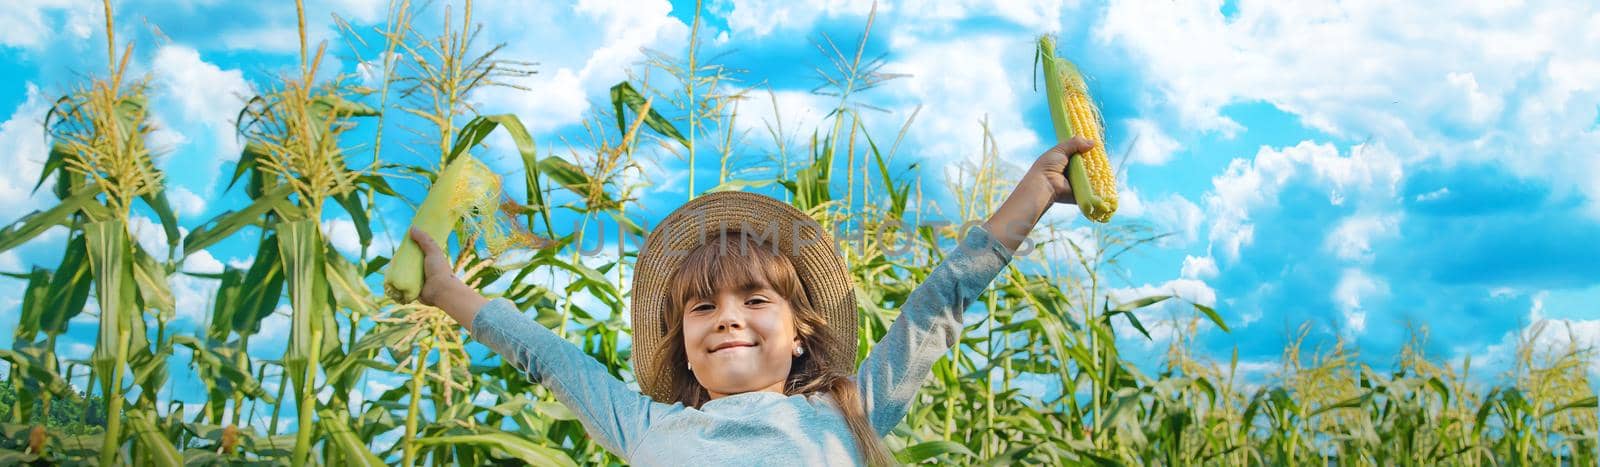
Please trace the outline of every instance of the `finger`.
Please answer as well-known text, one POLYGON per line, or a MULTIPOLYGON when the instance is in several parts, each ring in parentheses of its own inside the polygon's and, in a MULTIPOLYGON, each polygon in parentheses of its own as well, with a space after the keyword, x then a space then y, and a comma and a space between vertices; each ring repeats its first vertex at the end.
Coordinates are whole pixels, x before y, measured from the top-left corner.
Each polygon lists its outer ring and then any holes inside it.
POLYGON ((409 237, 416 243, 425 256, 429 256, 441 250, 429 234, 416 227, 411 227, 408 233, 409 237))
POLYGON ((1071 155, 1085 152, 1093 148, 1096 143, 1086 138, 1078 136, 1060 143, 1051 150, 1058 151, 1064 155, 1071 155))
POLYGON ((409 233, 411 238, 415 241, 422 252, 424 256, 424 269, 425 275, 431 275, 441 270, 449 271, 449 264, 442 250, 432 238, 425 232, 413 226, 409 233))

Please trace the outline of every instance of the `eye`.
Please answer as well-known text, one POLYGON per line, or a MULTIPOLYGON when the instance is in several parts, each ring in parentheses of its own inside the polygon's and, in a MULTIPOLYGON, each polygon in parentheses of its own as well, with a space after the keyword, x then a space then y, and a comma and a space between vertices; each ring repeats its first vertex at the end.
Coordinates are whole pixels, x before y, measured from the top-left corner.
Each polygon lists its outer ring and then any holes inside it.
POLYGON ((762 304, 769 303, 765 298, 757 296, 759 297, 753 297, 747 301, 747 305, 752 304, 758 304, 756 305, 762 304))
POLYGON ((715 308, 710 304, 704 304, 704 303, 692 307, 690 311, 692 313, 698 313, 710 311, 715 308))

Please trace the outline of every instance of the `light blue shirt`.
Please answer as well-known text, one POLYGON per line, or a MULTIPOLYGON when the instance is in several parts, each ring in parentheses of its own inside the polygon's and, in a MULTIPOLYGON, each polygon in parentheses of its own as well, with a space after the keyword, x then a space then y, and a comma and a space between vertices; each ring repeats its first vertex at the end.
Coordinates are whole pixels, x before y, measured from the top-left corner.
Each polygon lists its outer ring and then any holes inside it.
MULTIPOLYGON (((712 400, 697 408, 656 402, 611 375, 602 364, 521 312, 508 300, 496 298, 483 307, 472 321, 472 336, 549 390, 575 414, 595 442, 632 464, 644 466, 864 464, 842 414, 826 393, 787 396, 773 392, 748 392, 712 400)), ((981 225, 971 227, 955 248, 908 297, 886 335, 872 349, 853 378, 863 396, 869 421, 879 436, 886 436, 905 416, 910 402, 927 379, 933 364, 958 342, 963 329, 962 314, 1012 259, 1012 252, 999 243, 981 225)))

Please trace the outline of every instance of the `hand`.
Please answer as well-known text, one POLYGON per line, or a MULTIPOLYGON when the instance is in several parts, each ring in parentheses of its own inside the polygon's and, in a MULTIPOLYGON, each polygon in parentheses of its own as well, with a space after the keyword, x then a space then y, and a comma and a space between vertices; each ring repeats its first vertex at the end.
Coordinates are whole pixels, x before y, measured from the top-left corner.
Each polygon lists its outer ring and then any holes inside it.
POLYGON ((1038 158, 1024 178, 1025 183, 1029 178, 1040 179, 1048 186, 1050 199, 1055 203, 1077 204, 1067 174, 1068 163, 1071 157, 1077 157, 1094 147, 1094 142, 1082 137, 1075 137, 1053 147, 1038 158))
POLYGON ((1068 160, 1094 147, 1094 143, 1084 138, 1075 137, 1050 149, 1040 156, 1007 198, 983 225, 999 243, 1011 251, 1015 252, 1046 211, 1056 203, 1075 204, 1075 199, 1067 175, 1068 160))
POLYGON ((423 254, 423 285, 418 295, 418 301, 425 305, 440 308, 461 324, 469 327, 478 310, 487 300, 456 277, 449 263, 449 258, 430 236, 418 228, 412 227, 409 231, 409 237, 416 243, 423 254))

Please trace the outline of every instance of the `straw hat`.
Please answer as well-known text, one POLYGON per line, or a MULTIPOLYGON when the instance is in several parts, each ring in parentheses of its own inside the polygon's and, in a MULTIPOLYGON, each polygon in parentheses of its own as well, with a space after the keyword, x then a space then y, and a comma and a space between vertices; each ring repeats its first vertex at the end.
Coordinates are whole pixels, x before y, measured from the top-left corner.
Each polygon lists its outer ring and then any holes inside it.
MULTIPOLYGON (((856 349, 857 315, 851 277, 832 237, 810 216, 782 201, 755 193, 728 191, 706 194, 691 200, 665 217, 648 236, 644 248, 639 252, 633 282, 631 312, 634 333, 632 358, 636 377, 643 392, 658 401, 672 403, 673 378, 678 374, 669 369, 663 350, 668 304, 668 279, 692 249, 718 237, 726 229, 736 229, 751 233, 754 238, 770 241, 791 261, 811 303, 823 316, 837 338, 834 348, 806 349, 810 352, 823 352, 829 361, 853 363, 856 349)), ((739 249, 735 248, 728 251, 737 255, 739 249)))

